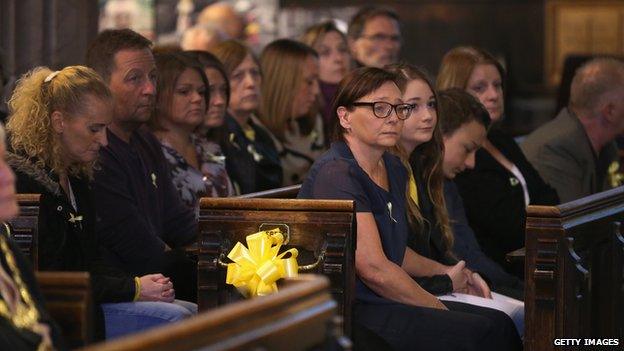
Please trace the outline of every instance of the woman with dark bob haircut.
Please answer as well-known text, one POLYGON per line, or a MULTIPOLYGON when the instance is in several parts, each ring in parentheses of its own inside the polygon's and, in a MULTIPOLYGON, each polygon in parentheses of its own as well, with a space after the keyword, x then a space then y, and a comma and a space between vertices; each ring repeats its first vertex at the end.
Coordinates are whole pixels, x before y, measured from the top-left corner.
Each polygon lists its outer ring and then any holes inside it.
POLYGON ((357 214, 356 283, 356 300, 354 306, 356 348, 368 347, 364 344, 358 345, 357 332, 362 327, 373 332, 396 350, 517 350, 521 348, 520 340, 510 319, 502 312, 455 302, 443 303, 416 283, 413 277, 426 275, 414 251, 407 246, 409 228, 407 219, 405 190, 408 182, 407 171, 399 159, 387 151, 399 142, 405 118, 410 118, 413 106, 403 102, 396 75, 378 68, 360 68, 347 75, 340 83, 333 107, 337 121, 336 140, 328 151, 315 162, 298 196, 302 198, 354 200, 357 214))

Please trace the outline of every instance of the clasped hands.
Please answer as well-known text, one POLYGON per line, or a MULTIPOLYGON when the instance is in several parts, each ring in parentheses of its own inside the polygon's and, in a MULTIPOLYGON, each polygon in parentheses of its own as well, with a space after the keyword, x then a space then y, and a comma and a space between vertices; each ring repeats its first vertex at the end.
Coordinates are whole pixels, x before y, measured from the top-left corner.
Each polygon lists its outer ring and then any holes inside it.
POLYGON ((450 278, 453 285, 453 292, 467 294, 491 299, 492 297, 490 289, 488 285, 478 273, 473 272, 469 269, 465 267, 465 263, 463 260, 452 266, 447 266, 446 273, 450 278))
POLYGON ((173 288, 173 284, 170 279, 161 274, 151 274, 140 277, 141 289, 138 301, 152 301, 173 302, 175 298, 175 292, 173 288))

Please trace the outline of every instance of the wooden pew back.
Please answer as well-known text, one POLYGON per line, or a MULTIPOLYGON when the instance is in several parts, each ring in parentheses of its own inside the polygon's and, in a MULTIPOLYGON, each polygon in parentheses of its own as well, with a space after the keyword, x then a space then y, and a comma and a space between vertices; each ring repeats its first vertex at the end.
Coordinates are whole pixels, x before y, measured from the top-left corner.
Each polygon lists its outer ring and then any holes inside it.
POLYGON ((25 256, 30 259, 32 265, 34 270, 38 270, 38 221, 40 194, 17 194, 17 199, 20 210, 19 215, 14 219, 7 221, 11 229, 11 237, 17 244, 25 256))
POLYGON ((624 187, 615 189, 557 206, 529 206, 527 213, 526 231, 525 298, 525 350, 554 350, 553 338, 605 338, 624 337, 624 240, 621 223, 624 219, 624 187))
POLYGON ((89 273, 85 272, 72 272, 41 271, 35 272, 37 280, 46 303, 46 309, 59 326, 66 342, 68 347, 73 348, 86 345, 93 340, 93 316, 89 273))
POLYGON ((238 198, 270 198, 277 199, 275 198, 284 199, 294 199, 296 198, 301 187, 301 184, 294 185, 263 191, 245 194, 238 196, 238 198))
POLYGON ((353 201, 341 200, 251 199, 215 198, 202 198, 200 204, 198 272, 198 300, 200 311, 231 302, 239 298, 239 294, 229 285, 225 284, 226 269, 224 263, 229 261, 226 256, 237 241, 245 244, 245 237, 260 230, 280 227, 289 233, 289 243, 284 248, 295 247, 299 250, 298 264, 308 267, 308 272, 323 274, 328 277, 331 283, 331 292, 338 302, 339 314, 343 316, 346 334, 350 336, 351 324, 351 311, 354 294, 355 277, 354 264, 355 236, 355 217, 353 201))
POLYGON ((278 293, 235 303, 202 313, 187 320, 108 342, 89 346, 83 351, 101 351, 118 350, 137 351, 148 350, 152 351, 167 350, 185 351, 198 349, 215 351, 220 350, 309 350, 315 347, 322 347, 328 340, 333 338, 332 319, 335 315, 336 305, 327 290, 329 284, 326 278, 319 276, 302 276, 281 287, 278 293))

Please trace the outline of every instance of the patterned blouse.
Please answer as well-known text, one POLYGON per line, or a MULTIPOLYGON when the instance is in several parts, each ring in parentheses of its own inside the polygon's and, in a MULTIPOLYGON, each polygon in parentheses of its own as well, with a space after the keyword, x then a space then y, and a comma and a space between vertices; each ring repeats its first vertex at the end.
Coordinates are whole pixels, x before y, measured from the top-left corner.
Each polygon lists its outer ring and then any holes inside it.
POLYGON ((191 138, 196 150, 200 168, 199 170, 187 163, 183 156, 164 140, 160 140, 164 156, 168 162, 171 170, 172 181, 179 192, 181 199, 190 207, 198 209, 198 202, 201 197, 226 197, 235 195, 234 189, 225 168, 225 159, 218 144, 207 140, 201 137, 193 135, 191 138))

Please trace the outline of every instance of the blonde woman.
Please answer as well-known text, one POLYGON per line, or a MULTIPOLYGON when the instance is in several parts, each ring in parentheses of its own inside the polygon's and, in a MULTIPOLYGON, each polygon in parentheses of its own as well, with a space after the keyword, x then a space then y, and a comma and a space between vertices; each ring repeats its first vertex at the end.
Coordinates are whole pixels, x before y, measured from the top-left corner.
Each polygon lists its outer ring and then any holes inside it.
POLYGON ((317 98, 319 93, 318 76, 318 54, 310 47, 302 43, 287 39, 280 39, 269 44, 262 52, 260 61, 262 70, 265 75, 262 84, 262 93, 263 97, 260 116, 263 123, 272 133, 275 138, 283 169, 284 186, 301 183, 313 162, 324 150, 323 122, 317 111, 317 98))
POLYGON ((33 69, 21 78, 9 102, 10 119, 7 125, 12 151, 7 158, 17 175, 17 192, 42 194, 39 218, 39 269, 44 270, 87 271, 91 273, 94 298, 100 318, 96 331, 100 337, 112 338, 161 324, 183 319, 196 311, 196 305, 184 302, 174 303, 175 291, 169 278, 159 274, 132 277, 108 264, 100 255, 94 232, 96 217, 90 183, 100 148, 107 145, 106 129, 112 119, 112 96, 107 86, 93 69, 81 66, 71 66, 54 72, 44 67, 33 69), (100 325, 103 312, 104 325, 100 325))

